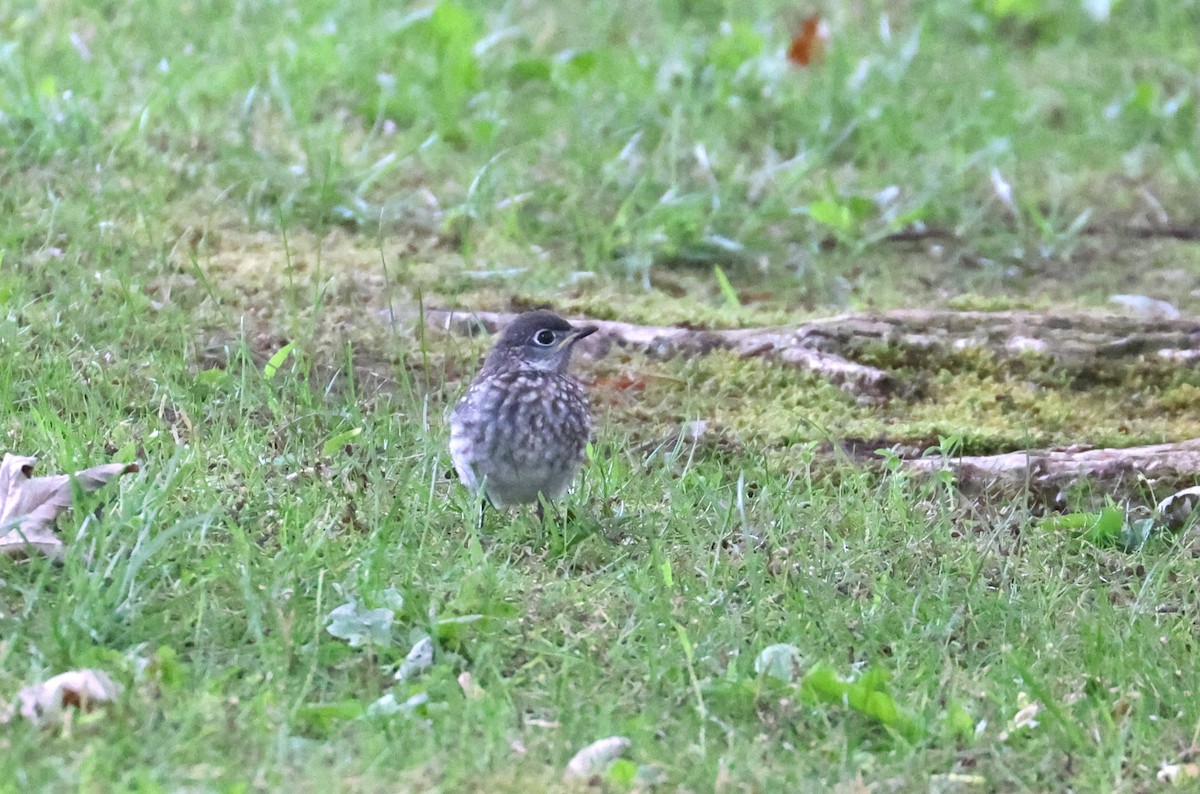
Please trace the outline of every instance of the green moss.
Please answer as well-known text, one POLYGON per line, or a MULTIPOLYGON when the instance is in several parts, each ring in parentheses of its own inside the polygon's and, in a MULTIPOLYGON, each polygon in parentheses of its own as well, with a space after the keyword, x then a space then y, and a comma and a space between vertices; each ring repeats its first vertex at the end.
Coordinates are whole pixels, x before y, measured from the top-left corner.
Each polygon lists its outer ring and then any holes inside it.
MULTIPOLYGON (((931 369, 920 369, 914 356, 895 358, 905 365, 891 370, 903 384, 921 381, 921 387, 877 405, 862 403, 853 395, 808 372, 760 359, 745 359, 723 350, 705 356, 646 363, 656 374, 641 369, 645 389, 617 400, 596 396, 609 407, 611 424, 653 435, 688 420, 706 420, 709 430, 749 446, 778 450, 805 442, 835 439, 872 439, 882 447, 892 443, 918 447, 934 445, 943 437, 957 437, 964 454, 989 454, 1033 447, 1070 445, 1129 446, 1200 436, 1200 387, 1190 382, 1196 376, 1151 362, 1099 371, 1084 382, 1076 372, 1035 356, 1001 360, 978 351, 967 351, 960 361, 944 357, 927 361, 931 369)), ((640 366, 634 356, 622 366, 640 366)))
POLYGON ((1018 307, 1018 299, 1011 295, 995 294, 984 294, 972 292, 968 292, 953 297, 946 302, 947 307, 961 311, 998 311, 1011 310, 1018 307))

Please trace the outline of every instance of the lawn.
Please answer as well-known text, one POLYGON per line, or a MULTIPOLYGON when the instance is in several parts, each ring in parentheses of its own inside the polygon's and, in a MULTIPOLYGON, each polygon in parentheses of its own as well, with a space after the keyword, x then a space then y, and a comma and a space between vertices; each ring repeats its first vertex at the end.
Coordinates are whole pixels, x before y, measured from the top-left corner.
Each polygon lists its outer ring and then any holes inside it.
MULTIPOLYGON (((1115 367, 1086 382, 1050 361, 972 356, 914 363, 878 349, 874 360, 922 386, 886 404, 864 403, 810 373, 728 353, 664 358, 627 350, 576 360, 596 408, 596 435, 579 484, 544 527, 528 511, 494 512, 476 529, 476 502, 451 476, 445 419, 490 340, 428 327, 427 309, 515 311, 547 304, 568 316, 717 328, 789 323, 836 313, 906 307, 1123 313, 1114 293, 1166 300, 1186 316, 1200 315, 1200 5, 1194 0, 944 0, 823 4, 824 54, 806 66, 788 62, 788 43, 812 8, 776 2, 448 2, 412 6, 361 1, 0 2, 0 390, 9 452, 37 456, 42 474, 135 460, 141 466, 60 520, 65 558, 0 559, 0 791, 810 791, 1147 791, 1188 786, 1200 740, 1195 528, 1127 552, 1041 521, 1047 506, 1022 489, 966 494, 949 477, 917 478, 884 452, 867 464, 830 453, 829 439, 876 439, 985 453, 1041 445, 1152 443, 1200 436, 1200 370, 1151 362, 1115 367), (111 705, 38 727, 7 708, 22 688, 81 667, 105 671, 122 689, 111 705), (573 781, 563 771, 579 749, 613 735, 629 740, 620 760, 573 781)), ((1105 492, 1080 488, 1078 504, 1103 503, 1105 492)))

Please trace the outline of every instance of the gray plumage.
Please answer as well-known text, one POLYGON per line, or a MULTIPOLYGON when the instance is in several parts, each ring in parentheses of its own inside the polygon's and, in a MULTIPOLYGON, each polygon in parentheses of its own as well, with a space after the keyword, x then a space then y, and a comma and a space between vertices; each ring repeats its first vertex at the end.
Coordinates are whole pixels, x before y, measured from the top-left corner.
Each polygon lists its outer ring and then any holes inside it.
POLYGON ((570 487, 580 466, 591 429, 589 404, 581 385, 567 372, 574 343, 596 331, 594 326, 574 327, 552 312, 541 310, 524 313, 513 320, 497 341, 474 380, 451 414, 450 450, 455 469, 463 483, 473 490, 483 489, 489 501, 497 507, 536 503, 541 514, 539 492, 549 501, 558 498, 570 487))

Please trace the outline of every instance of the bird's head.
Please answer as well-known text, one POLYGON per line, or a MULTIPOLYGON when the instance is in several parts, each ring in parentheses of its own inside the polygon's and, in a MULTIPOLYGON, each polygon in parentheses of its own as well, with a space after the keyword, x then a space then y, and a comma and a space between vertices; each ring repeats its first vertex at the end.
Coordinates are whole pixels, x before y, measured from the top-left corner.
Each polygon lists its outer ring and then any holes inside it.
POLYGON ((523 313, 515 318, 505 329, 496 343, 485 366, 494 367, 520 365, 526 368, 562 372, 566 370, 575 343, 598 330, 595 326, 573 326, 553 312, 545 310, 537 310, 523 313))

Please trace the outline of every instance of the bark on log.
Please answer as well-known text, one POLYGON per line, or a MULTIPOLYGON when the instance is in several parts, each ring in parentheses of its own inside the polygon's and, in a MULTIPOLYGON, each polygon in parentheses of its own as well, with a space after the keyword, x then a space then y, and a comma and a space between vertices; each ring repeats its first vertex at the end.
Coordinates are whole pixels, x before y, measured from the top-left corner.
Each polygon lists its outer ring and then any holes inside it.
MULTIPOLYGON (((612 346, 638 348, 651 355, 702 354, 715 349, 728 349, 747 357, 760 356, 812 371, 866 400, 884 398, 897 388, 896 379, 884 370, 853 360, 872 347, 884 346, 949 356, 971 349, 983 349, 1002 357, 1029 354, 1047 355, 1064 366, 1081 367, 1149 355, 1183 363, 1200 359, 1200 321, 1187 319, 1149 319, 1119 315, 1050 315, 1028 311, 970 312, 910 309, 877 314, 845 314, 794 325, 714 331, 589 320, 601 330, 583 343, 593 354, 604 355, 612 346)), ((432 325, 467 333, 482 329, 492 333, 507 324, 515 314, 434 310, 426 312, 426 320, 432 325)))
POLYGON ((989 487, 998 483, 1027 484, 1034 491, 1056 491, 1086 479, 1119 485, 1134 485, 1143 481, 1173 488, 1183 483, 1193 482, 1200 473, 1200 438, 1180 442, 1125 448, 1071 448, 1056 450, 1029 450, 989 456, 949 457, 930 457, 906 460, 904 465, 910 472, 933 473, 948 469, 954 471, 959 485, 989 487))

